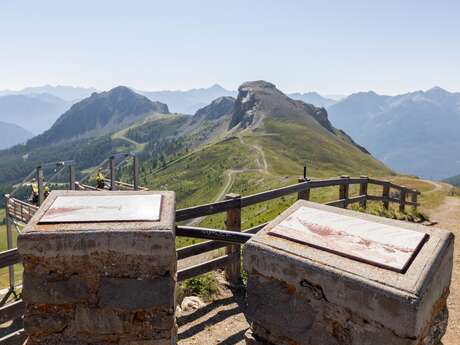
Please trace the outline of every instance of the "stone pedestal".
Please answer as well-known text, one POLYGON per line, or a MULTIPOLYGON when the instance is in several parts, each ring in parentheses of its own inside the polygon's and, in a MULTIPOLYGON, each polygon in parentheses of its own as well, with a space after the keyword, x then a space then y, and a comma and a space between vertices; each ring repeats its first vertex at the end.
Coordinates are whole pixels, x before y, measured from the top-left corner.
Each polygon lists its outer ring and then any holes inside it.
POLYGON ((244 254, 244 265, 248 275, 248 314, 251 324, 251 331, 246 334, 247 345, 263 344, 282 345, 438 345, 447 327, 447 308, 446 303, 451 278, 454 237, 450 232, 382 218, 303 201, 299 201, 246 243, 244 254))
POLYGON ((29 345, 39 344, 158 345, 176 345, 175 294, 177 267, 175 245, 175 198, 172 192, 74 192, 52 192, 18 239, 18 248, 24 263, 23 296, 26 307, 24 321, 29 345))

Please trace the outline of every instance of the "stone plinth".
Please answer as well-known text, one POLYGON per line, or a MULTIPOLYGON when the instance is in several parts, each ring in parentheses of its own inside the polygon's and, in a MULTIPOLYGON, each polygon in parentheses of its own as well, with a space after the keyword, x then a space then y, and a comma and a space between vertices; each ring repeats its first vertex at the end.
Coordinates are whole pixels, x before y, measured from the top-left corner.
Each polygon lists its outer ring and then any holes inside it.
POLYGON ((29 345, 40 344, 68 344, 169 345, 176 344, 175 293, 177 266, 175 246, 175 197, 173 192, 53 192, 34 216, 18 239, 18 248, 24 263, 23 296, 26 306, 24 321, 29 345), (104 220, 98 222, 98 215, 104 220), (123 221, 126 216, 130 221, 123 221))
POLYGON ((244 265, 248 275, 248 316, 251 322, 251 332, 247 332, 247 344, 300 345, 438 345, 447 327, 447 312, 446 301, 449 291, 453 261, 453 236, 450 232, 382 218, 303 201, 299 201, 264 228, 246 244, 244 252, 244 265))

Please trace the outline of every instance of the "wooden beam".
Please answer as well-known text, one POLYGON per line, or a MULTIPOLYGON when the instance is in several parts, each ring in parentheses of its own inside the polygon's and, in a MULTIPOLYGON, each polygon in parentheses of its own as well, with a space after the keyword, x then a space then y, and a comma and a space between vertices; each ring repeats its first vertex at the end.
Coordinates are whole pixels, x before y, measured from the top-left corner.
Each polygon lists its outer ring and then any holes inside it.
POLYGON ((36 168, 36 182, 38 186, 39 197, 38 200, 38 206, 41 206, 44 200, 44 179, 43 170, 41 166, 40 166, 36 168))
POLYGON ((214 214, 226 211, 239 205, 242 202, 239 200, 225 200, 217 202, 203 205, 201 205, 192 207, 184 209, 176 210, 176 221, 181 221, 214 214))
MULTIPOLYGON (((235 255, 237 258, 235 262, 226 266, 225 271, 225 275, 228 282, 236 286, 240 283, 241 277, 241 245, 231 245, 226 247, 226 254, 229 256, 235 255)), ((241 199, 241 195, 237 194, 227 194, 225 197, 226 200, 236 200, 240 201, 240 204, 236 207, 227 211, 225 223, 227 230, 237 232, 241 232, 241 199)))
POLYGON ((208 241, 204 242, 185 247, 177 249, 177 259, 180 260, 207 252, 219 249, 227 246, 227 244, 223 242, 211 241, 208 241))
POLYGON ((347 208, 348 204, 347 200, 349 199, 349 183, 350 177, 347 175, 342 175, 341 178, 345 182, 339 185, 339 199, 341 200, 345 200, 345 202, 343 204, 343 208, 347 208))
POLYGON ((139 160, 136 154, 134 154, 133 157, 133 188, 134 190, 138 190, 139 188, 139 160))
POLYGON ((390 189, 391 184, 389 183, 391 182, 387 181, 383 184, 382 196, 383 204, 384 208, 388 210, 389 208, 390 189))
MULTIPOLYGON (((299 191, 298 194, 298 200, 310 200, 310 189, 311 188, 307 187, 302 191, 299 191)), ((300 183, 304 183, 310 181, 308 180, 310 179, 301 177, 301 178, 298 179, 299 184, 300 183)))
POLYGON ((110 179, 110 190, 114 191, 115 189, 116 191, 116 176, 115 157, 111 156, 109 160, 110 179))
MULTIPOLYGON (((368 192, 368 177, 366 176, 361 176, 360 190, 359 191, 360 196, 367 196, 368 192)), ((367 198, 368 197, 364 198, 363 199, 360 203, 360 207, 365 208, 367 207, 367 198)))
POLYGON ((14 265, 21 262, 21 258, 17 249, 18 248, 13 248, 8 250, 0 252, 0 268, 4 268, 5 267, 14 265))
POLYGON ((25 333, 24 329, 22 329, 15 332, 0 338, 0 345, 23 345, 27 337, 26 333, 25 333))
POLYGON ((417 204, 418 194, 414 193, 411 193, 411 205, 413 206, 413 210, 415 211, 417 210, 418 202, 417 204))
POLYGON ((75 182, 75 167, 72 163, 69 167, 69 190, 74 190, 76 189, 75 182))
POLYGON ((180 270, 177 274, 177 278, 178 282, 180 282, 209 272, 215 270, 219 268, 223 268, 230 264, 237 262, 239 263, 239 256, 234 254, 232 255, 227 255, 221 256, 215 259, 202 263, 180 270))
POLYGON ((25 309, 25 305, 22 299, 11 303, 9 303, 5 305, 0 308, 0 324, 2 324, 8 321, 14 320, 20 318, 24 315, 25 309))
POLYGON ((399 211, 403 213, 405 213, 406 202, 407 194, 407 189, 404 187, 400 189, 400 198, 399 211))

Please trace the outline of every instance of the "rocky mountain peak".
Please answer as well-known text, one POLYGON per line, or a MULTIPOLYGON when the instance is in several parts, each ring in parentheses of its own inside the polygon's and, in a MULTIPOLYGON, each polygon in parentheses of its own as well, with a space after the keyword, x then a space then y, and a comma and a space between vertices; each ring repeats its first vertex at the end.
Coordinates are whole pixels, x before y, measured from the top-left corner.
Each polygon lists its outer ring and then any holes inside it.
POLYGON ((242 128, 246 128, 257 123, 261 118, 269 117, 287 120, 295 122, 311 123, 311 119, 317 120, 315 122, 330 131, 334 130, 328 119, 327 113, 324 108, 318 108, 312 105, 297 100, 293 100, 276 88, 275 84, 260 80, 243 83, 239 88, 239 92, 235 103, 233 115, 229 127, 232 128, 239 125, 242 128))
POLYGON ((194 118, 194 122, 202 119, 213 120, 223 117, 223 116, 232 114, 234 108, 235 102, 235 98, 228 96, 223 96, 225 97, 220 97, 211 102, 210 104, 200 109, 195 113, 194 118))

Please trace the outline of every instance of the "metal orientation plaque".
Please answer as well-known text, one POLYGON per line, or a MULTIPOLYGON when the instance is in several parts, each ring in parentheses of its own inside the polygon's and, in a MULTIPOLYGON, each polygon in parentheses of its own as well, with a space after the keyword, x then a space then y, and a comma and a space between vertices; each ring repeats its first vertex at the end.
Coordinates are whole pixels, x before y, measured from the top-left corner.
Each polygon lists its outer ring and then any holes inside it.
POLYGON ((108 222, 139 221, 160 221, 160 215, 162 195, 158 194, 152 194, 150 195, 112 195, 69 196, 58 196, 50 207, 44 214, 38 223, 69 223, 92 222, 108 222))
POLYGON ((285 239, 304 244, 356 260, 398 272, 404 272, 427 239, 428 235, 424 233, 356 218, 339 214, 302 206, 267 233, 285 239))

